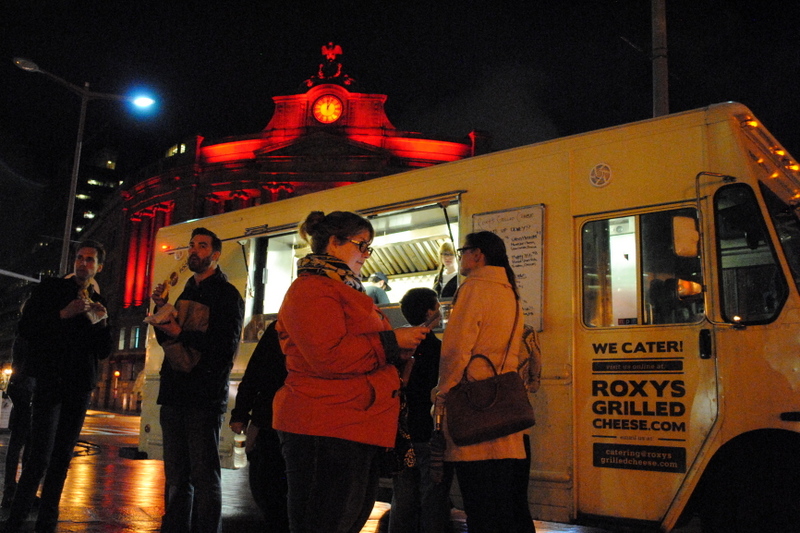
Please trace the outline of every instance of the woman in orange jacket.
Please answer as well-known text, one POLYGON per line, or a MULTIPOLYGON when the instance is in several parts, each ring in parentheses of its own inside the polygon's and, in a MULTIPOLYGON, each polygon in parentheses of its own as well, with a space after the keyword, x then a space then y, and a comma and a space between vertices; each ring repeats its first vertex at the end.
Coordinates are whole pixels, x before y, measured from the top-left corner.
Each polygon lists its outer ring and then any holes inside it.
POLYGON ((401 328, 393 331, 386 318, 363 291, 360 276, 361 268, 370 254, 374 231, 369 221, 351 212, 332 212, 327 215, 317 211, 310 214, 300 227, 300 236, 310 244, 312 253, 298 261, 298 276, 289 289, 279 312, 277 326, 288 372, 285 384, 277 393, 273 403, 273 425, 279 432, 287 468, 289 517, 291 532, 359 532, 366 522, 374 505, 379 476, 379 461, 383 449, 394 447, 399 414, 399 375, 396 366, 404 356, 409 358, 429 328, 401 328))

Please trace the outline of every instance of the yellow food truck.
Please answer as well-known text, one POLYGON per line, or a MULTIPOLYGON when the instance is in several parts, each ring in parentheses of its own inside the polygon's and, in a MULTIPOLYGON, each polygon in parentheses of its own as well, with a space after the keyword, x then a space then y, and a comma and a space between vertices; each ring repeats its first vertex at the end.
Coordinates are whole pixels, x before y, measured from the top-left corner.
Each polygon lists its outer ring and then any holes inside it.
MULTIPOLYGON (((723 104, 466 159, 171 226, 158 231, 153 283, 179 275, 179 289, 191 273, 182 268, 192 227, 206 226, 223 239, 222 268, 245 297, 246 317, 242 341, 231 378, 231 400, 260 333, 277 312, 294 275, 296 259, 309 251, 297 234, 297 224, 312 211, 352 210, 370 218, 375 229, 374 252, 361 274, 382 271, 390 277, 393 303, 411 286, 432 286, 440 243, 486 228, 504 237, 522 294, 526 323, 536 329, 543 362, 542 386, 531 398, 538 422, 531 430, 530 509, 536 519, 569 523, 602 524, 615 531, 625 526, 668 532, 695 513, 701 515, 704 531, 797 531, 800 526, 800 234, 797 206, 800 198, 800 167, 743 104, 723 104)), ((139 449, 153 459, 162 457, 156 400, 163 354, 151 331, 148 337, 145 388, 139 449)), ((233 438, 225 423, 220 455, 231 466, 233 438)), ((386 311, 396 317, 396 304, 386 311)))

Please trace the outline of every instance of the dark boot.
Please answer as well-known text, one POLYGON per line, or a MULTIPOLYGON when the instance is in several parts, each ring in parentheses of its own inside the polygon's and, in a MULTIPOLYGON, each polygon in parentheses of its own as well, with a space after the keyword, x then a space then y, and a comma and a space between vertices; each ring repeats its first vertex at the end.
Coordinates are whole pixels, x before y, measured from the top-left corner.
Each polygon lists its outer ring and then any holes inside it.
POLYGON ((10 484, 5 486, 2 499, 2 502, 0 502, 0 508, 5 509, 10 508, 13 501, 16 490, 16 484, 10 484))

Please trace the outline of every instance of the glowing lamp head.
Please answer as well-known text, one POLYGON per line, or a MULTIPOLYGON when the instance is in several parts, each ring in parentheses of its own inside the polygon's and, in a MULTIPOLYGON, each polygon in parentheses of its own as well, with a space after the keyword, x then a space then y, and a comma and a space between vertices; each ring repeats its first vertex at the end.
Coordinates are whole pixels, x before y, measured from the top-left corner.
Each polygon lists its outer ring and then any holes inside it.
POLYGON ((146 108, 154 104, 155 100, 147 96, 136 96, 131 102, 138 107, 146 108))
POLYGON ((148 90, 140 87, 129 90, 126 94, 125 100, 126 99, 130 110, 137 115, 142 116, 148 116, 154 114, 159 106, 155 98, 150 94, 148 90))

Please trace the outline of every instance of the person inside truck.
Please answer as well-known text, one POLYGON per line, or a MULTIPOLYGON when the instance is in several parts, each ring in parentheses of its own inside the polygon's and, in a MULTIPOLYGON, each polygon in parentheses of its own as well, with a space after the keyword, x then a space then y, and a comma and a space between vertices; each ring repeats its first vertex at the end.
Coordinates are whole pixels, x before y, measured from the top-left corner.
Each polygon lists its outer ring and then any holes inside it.
POLYGON ((384 305, 390 303, 388 296, 386 293, 391 290, 388 282, 388 278, 385 273, 378 271, 373 273, 364 284, 366 294, 372 298, 376 305, 384 305))
POLYGON ((446 241, 441 244, 439 251, 439 255, 440 265, 434 281, 434 288, 439 298, 452 298, 456 292, 458 280, 457 281, 458 269, 453 245, 451 241, 446 241))

